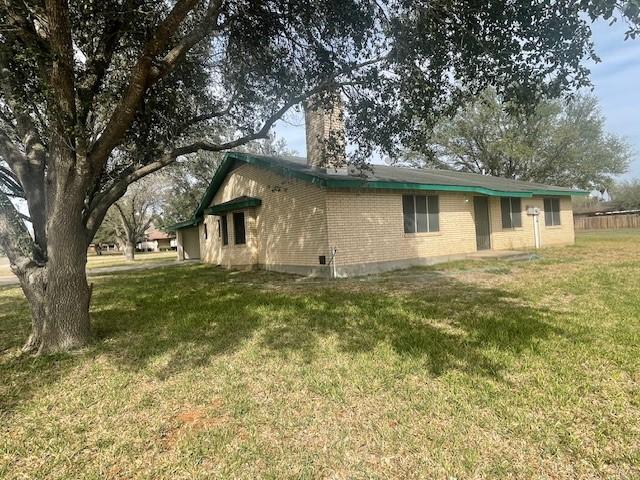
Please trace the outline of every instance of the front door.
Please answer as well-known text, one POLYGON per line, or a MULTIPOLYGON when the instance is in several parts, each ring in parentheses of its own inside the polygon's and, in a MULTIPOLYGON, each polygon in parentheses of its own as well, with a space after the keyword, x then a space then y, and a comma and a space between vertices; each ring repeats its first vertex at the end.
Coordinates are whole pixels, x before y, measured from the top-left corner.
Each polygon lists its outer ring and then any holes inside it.
POLYGON ((490 237, 489 210, 488 197, 475 196, 474 199, 474 212, 476 235, 477 250, 486 250, 491 248, 490 237))

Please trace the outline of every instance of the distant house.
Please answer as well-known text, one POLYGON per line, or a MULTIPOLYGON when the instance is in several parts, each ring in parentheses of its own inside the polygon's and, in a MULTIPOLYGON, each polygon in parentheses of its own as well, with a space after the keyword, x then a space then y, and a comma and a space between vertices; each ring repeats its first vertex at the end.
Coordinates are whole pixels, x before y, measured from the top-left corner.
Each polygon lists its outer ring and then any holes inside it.
POLYGON ((137 248, 142 251, 155 252, 174 250, 177 248, 176 234, 173 232, 166 232, 159 230, 152 226, 146 231, 144 240, 137 245, 137 248))
POLYGON ((199 258, 205 262, 230 267, 256 267, 292 273, 343 277, 376 272, 461 258, 481 250, 506 250, 571 244, 575 241, 571 196, 588 193, 566 188, 453 171, 373 165, 371 171, 356 171, 350 168, 326 169, 319 166, 325 152, 323 144, 337 122, 331 112, 316 110, 307 113, 307 158, 271 157, 232 152, 227 153, 198 207, 190 219, 175 226, 179 259, 199 258))
POLYGON ((121 251, 119 245, 113 241, 109 242, 92 243, 90 244, 87 251, 88 255, 101 255, 105 253, 115 253, 121 251))

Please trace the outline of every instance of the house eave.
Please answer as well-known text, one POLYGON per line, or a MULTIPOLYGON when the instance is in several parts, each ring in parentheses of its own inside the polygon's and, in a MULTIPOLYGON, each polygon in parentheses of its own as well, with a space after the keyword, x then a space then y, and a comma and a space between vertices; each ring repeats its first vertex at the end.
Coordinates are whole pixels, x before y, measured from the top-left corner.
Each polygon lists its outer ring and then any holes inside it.
POLYGON ((370 180, 351 177, 342 179, 311 171, 301 171, 271 162, 264 158, 241 152, 227 152, 224 157, 203 197, 190 220, 173 225, 168 230, 178 230, 196 225, 202 221, 203 217, 211 211, 210 205, 213 199, 233 165, 237 161, 258 166, 267 170, 285 177, 298 179, 319 187, 334 189, 389 190, 407 190, 457 192, 476 194, 497 197, 511 197, 530 198, 534 196, 587 196, 590 192, 582 190, 565 190, 533 188, 529 190, 499 190, 481 186, 432 184, 378 180, 370 180))
POLYGON ((218 205, 215 205, 205 209, 205 214, 210 215, 221 215, 233 211, 256 207, 262 205, 262 201, 260 198, 250 197, 245 198, 232 200, 218 205))
POLYGON ((171 225, 167 227, 167 231, 176 231, 197 226, 200 222, 201 219, 193 218, 191 218, 191 219, 171 225))

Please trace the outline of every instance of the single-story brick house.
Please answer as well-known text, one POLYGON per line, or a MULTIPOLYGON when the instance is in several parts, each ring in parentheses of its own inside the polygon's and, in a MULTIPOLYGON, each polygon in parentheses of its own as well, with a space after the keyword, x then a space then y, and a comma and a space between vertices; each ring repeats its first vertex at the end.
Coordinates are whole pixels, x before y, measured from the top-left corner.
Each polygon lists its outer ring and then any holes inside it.
POLYGON ((147 251, 158 252, 171 250, 177 248, 176 235, 172 232, 166 232, 159 230, 152 225, 145 233, 144 239, 138 243, 137 248, 142 251, 147 251))
POLYGON ((308 275, 351 276, 462 258, 480 250, 507 250, 571 244, 575 241, 571 196, 588 194, 577 190, 475 174, 441 170, 372 165, 372 171, 363 172, 319 168, 316 162, 321 153, 316 136, 309 138, 309 131, 318 131, 307 117, 307 148, 309 159, 292 157, 271 157, 233 152, 227 153, 191 219, 176 225, 179 259, 199 258, 204 262, 230 267, 254 267, 308 275))

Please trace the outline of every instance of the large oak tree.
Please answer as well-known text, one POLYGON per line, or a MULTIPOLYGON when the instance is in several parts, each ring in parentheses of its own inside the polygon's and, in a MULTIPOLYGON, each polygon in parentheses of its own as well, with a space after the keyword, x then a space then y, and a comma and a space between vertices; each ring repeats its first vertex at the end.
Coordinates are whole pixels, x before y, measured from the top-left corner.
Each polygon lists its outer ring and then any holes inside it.
MULTIPOLYGON (((588 18, 609 17, 616 9, 634 23, 637 19, 636 3, 601 0, 575 0, 566 2, 427 0, 100 0, 2 0, 0 7, 0 177, 0 240, 32 309, 33 330, 24 350, 46 352, 80 347, 90 340, 90 292, 85 275, 86 249, 110 206, 126 192, 128 185, 172 163, 177 158, 201 151, 225 151, 267 135, 274 122, 308 96, 340 88, 347 99, 349 138, 360 147, 353 158, 361 162, 376 146, 391 154, 402 144, 412 147, 416 130, 469 96, 492 84, 500 94, 526 102, 588 83, 588 73, 581 60, 593 55, 588 18), (31 233, 14 199, 25 203, 31 233), (232 132, 231 137, 214 134, 221 125, 232 132), (207 84, 197 96, 192 87, 200 81, 207 84), (130 150, 142 144, 143 152, 130 150)), ((636 23, 631 24, 630 34, 636 33, 636 23)))
POLYGON ((451 168, 455 170, 584 189, 605 190, 613 185, 613 176, 625 173, 632 156, 631 148, 624 138, 606 132, 605 121, 594 96, 576 95, 566 99, 545 100, 530 109, 524 110, 500 99, 491 88, 469 101, 452 117, 443 117, 425 137, 425 142, 421 151, 407 153, 402 157, 405 162, 421 167, 451 168))

